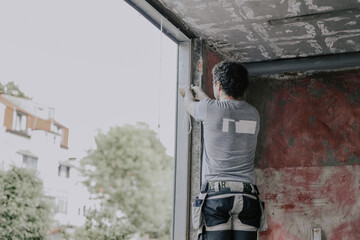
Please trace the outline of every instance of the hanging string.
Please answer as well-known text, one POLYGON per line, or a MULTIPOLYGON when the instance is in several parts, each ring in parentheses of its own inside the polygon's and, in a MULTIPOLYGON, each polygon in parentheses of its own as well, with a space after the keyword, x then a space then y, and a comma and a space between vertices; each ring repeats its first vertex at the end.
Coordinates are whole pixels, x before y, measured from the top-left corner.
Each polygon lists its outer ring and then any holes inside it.
POLYGON ((192 126, 191 119, 190 115, 187 113, 185 113, 184 116, 183 120, 182 127, 186 134, 190 134, 192 130, 192 126))
POLYGON ((160 136, 160 130, 161 124, 160 119, 161 113, 160 115, 161 109, 161 103, 160 99, 161 91, 160 92, 162 81, 162 57, 163 39, 163 17, 161 17, 160 28, 160 47, 159 66, 159 76, 157 86, 158 91, 157 94, 158 115, 157 122, 157 133, 158 139, 160 136))

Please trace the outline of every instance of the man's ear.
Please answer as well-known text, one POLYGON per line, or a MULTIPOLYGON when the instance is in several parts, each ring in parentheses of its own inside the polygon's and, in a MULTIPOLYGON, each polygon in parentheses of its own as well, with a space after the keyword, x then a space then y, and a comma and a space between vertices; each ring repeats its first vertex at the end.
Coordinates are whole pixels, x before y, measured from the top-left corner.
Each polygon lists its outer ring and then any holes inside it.
POLYGON ((222 88, 221 87, 220 81, 217 81, 216 84, 217 89, 219 92, 222 88))

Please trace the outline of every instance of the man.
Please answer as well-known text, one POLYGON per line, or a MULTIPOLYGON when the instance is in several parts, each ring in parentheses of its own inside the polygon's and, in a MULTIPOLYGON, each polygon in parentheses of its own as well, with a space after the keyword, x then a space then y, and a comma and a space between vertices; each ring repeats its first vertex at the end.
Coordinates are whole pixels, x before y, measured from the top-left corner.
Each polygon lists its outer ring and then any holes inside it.
POLYGON ((244 93, 248 85, 248 77, 247 70, 240 63, 224 61, 213 67, 213 88, 215 99, 210 99, 199 87, 181 88, 180 93, 184 98, 185 110, 198 121, 203 122, 204 135, 202 169, 202 191, 207 191, 207 197, 203 207, 207 240, 255 240, 257 236, 257 231, 260 225, 261 210, 258 198, 258 191, 255 185, 254 160, 256 146, 260 125, 260 118, 257 110, 243 99, 244 93), (192 91, 194 91, 200 101, 195 101, 192 91))

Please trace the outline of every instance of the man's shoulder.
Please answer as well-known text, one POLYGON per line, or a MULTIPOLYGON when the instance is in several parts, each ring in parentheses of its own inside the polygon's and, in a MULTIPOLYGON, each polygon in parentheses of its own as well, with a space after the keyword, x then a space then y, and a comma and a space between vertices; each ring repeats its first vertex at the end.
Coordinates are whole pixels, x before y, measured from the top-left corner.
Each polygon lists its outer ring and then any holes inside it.
POLYGON ((200 105, 205 106, 209 106, 216 105, 217 100, 216 99, 206 98, 208 99, 204 99, 196 102, 196 104, 202 106, 200 105))

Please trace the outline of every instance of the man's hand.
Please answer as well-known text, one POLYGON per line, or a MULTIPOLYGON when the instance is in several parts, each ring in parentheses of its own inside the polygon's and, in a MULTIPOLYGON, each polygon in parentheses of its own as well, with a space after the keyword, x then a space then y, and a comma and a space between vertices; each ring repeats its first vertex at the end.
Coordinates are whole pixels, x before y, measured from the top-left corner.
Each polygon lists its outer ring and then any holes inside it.
POLYGON ((195 93, 197 97, 197 99, 201 100, 208 99, 209 99, 209 98, 203 90, 199 86, 195 86, 191 85, 191 88, 195 93))
POLYGON ((186 93, 186 92, 190 91, 190 90, 189 86, 182 86, 184 87, 179 87, 179 92, 182 97, 185 97, 186 93))

